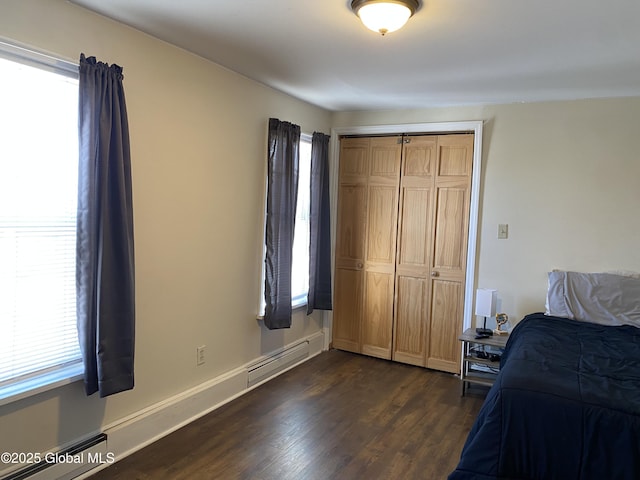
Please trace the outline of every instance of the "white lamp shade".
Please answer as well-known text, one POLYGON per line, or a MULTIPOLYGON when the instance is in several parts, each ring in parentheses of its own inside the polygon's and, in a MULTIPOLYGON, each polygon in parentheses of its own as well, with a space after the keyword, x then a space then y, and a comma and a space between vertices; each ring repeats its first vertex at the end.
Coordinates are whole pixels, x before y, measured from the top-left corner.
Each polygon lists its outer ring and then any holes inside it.
POLYGON ((476 305, 475 314, 479 316, 487 317, 491 317, 495 316, 496 312, 497 296, 497 290, 491 289, 477 289, 476 294, 476 305))
POLYGON ((401 28, 408 20, 412 14, 411 10, 406 6, 396 3, 372 3, 361 6, 357 13, 363 24, 372 31, 378 32, 383 34, 395 31, 401 28))

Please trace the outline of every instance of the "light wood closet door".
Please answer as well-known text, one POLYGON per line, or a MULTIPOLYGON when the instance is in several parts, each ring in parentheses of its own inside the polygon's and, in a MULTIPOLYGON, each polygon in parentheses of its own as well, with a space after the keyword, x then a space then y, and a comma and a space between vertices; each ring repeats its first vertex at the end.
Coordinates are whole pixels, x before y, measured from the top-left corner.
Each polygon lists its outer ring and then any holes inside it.
POLYGON ((396 272, 396 291, 393 359, 402 362, 452 372, 458 372, 460 351, 457 337, 461 330, 463 314, 471 175, 473 152, 473 135, 452 135, 408 137, 404 145, 400 197, 400 210, 396 272))
POLYGON ((399 137, 346 138, 341 140, 335 276, 333 347, 345 350, 451 372, 459 372, 460 345, 457 338, 461 330, 463 313, 473 145, 473 134, 411 136, 399 142, 399 137))
POLYGON ((339 172, 339 180, 335 269, 335 282, 333 332, 333 347, 361 354, 361 329, 363 310, 365 246, 366 234, 367 179, 369 167, 370 147, 370 140, 365 138, 346 138, 341 141, 339 172))
POLYGON ((426 367, 457 373, 460 367, 460 343, 457 338, 462 329, 462 321, 463 315, 468 231, 473 150, 473 135, 467 134, 438 136, 435 184, 435 198, 430 317, 430 334, 426 367))
POLYGON ((341 140, 338 204, 338 223, 336 248, 333 344, 335 348, 390 359, 392 342, 395 255, 396 245, 398 190, 400 173, 401 147, 397 137, 345 138, 341 140))
POLYGON ((392 347, 395 256, 396 248, 398 205, 398 194, 400 174, 402 145, 397 137, 373 137, 371 141, 371 151, 368 181, 367 226, 364 289, 364 317, 362 325, 362 353, 377 357, 390 359, 392 347))
POLYGON ((429 323, 431 280, 433 215, 435 173, 436 169, 437 136, 409 137, 403 151, 398 234, 398 245, 396 261, 396 298, 393 359, 400 362, 426 367, 427 350, 429 343, 429 323))

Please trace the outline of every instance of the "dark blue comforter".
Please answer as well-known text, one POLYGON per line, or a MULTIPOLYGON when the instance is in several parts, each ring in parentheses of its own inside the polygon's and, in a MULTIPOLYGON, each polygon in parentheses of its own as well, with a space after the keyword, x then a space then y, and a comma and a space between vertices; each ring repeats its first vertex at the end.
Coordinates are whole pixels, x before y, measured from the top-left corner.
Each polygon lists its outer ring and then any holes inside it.
POLYGON ((516 326, 511 334, 501 361, 501 371, 489 393, 464 446, 458 466, 448 480, 494 480, 501 479, 587 480, 640 479, 640 329, 630 326, 611 327, 533 313, 526 317, 516 326))

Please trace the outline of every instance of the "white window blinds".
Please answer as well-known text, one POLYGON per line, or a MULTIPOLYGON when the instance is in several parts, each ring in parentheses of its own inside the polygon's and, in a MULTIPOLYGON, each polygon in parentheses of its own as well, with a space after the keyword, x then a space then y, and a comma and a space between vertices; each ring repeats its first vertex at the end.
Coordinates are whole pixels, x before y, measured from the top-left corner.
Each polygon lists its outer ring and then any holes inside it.
POLYGON ((0 55, 0 75, 3 85, 0 91, 0 230, 0 393, 14 385, 57 370, 81 363, 76 327, 75 265, 78 141, 77 136, 78 78, 68 72, 57 72, 55 68, 38 68, 13 59, 8 55, 0 55))

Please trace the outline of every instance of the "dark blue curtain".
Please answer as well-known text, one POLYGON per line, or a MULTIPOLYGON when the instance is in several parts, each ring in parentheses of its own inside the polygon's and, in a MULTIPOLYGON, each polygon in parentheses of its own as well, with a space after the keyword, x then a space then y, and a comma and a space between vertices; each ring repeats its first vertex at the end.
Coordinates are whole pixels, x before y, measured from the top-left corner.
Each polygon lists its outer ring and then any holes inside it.
POLYGON ((271 117, 269 121, 268 144, 268 180, 265 242, 266 246, 265 269, 265 310, 264 322, 268 329, 290 328, 292 315, 291 298, 292 256, 294 235, 298 182, 300 127, 271 117))
POLYGON ((77 310, 79 339, 85 368, 85 389, 88 396, 96 392, 102 397, 134 388, 134 351, 135 329, 134 280, 134 246, 130 152, 127 115, 124 96, 122 68, 115 64, 110 66, 82 54, 80 59, 79 78, 79 153, 77 240, 77 310))
POLYGON ((312 137, 311 166, 310 227, 309 278, 309 289, 307 301, 307 314, 312 313, 314 309, 327 310, 332 310, 331 269, 330 203, 329 196, 329 165, 328 152, 330 136, 315 131, 312 137))

